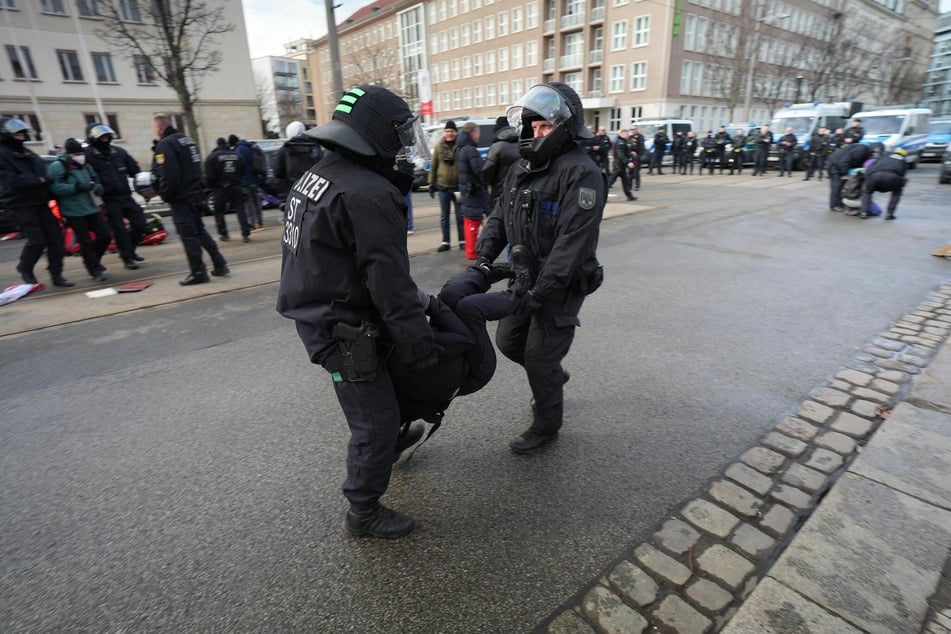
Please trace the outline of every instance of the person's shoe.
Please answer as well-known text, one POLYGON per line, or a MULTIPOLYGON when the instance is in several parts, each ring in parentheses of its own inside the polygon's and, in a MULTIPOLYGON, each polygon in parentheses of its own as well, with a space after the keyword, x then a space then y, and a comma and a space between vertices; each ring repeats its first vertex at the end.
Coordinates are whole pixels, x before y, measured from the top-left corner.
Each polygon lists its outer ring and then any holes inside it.
POLYGON ((854 209, 850 209, 843 212, 843 214, 847 216, 855 216, 860 215, 858 211, 854 209))
POLYGON ((558 433, 551 434, 545 433, 531 428, 510 442, 510 447, 513 452, 522 455, 533 454, 557 439, 558 433))
POLYGON ((449 244, 444 242, 437 248, 437 252, 443 252, 447 251, 451 248, 449 244))
POLYGON ((862 211, 859 213, 859 217, 862 219, 867 219, 868 217, 868 213, 864 211, 862 211))
POLYGON ((104 273, 106 269, 104 267, 96 269, 90 273, 91 277, 96 281, 103 282, 107 280, 107 278, 104 273))
POLYGON ((124 268, 131 270, 136 270, 140 268, 134 259, 130 257, 124 261, 124 268))
POLYGON ((54 286, 65 287, 70 287, 74 286, 74 283, 65 278, 61 275, 53 275, 52 278, 52 282, 54 286))
POLYGON ((263 229, 263 224, 259 223, 258 223, 254 225, 254 227, 250 230, 255 231, 259 231, 263 229))
POLYGON ((394 461, 399 459, 402 452, 417 443, 422 437, 424 433, 424 425, 420 424, 415 424, 401 429, 396 441, 394 461))
POLYGON ((391 539, 402 537, 410 533, 416 526, 409 515, 387 508, 380 503, 371 508, 364 510, 352 505, 346 516, 345 527, 350 534, 356 537, 373 537, 391 539))
POLYGON ((227 276, 230 274, 230 269, 226 266, 221 267, 216 267, 211 271, 211 275, 218 277, 227 276))
POLYGON ((465 244, 464 242, 460 242, 459 245, 458 244, 460 250, 465 250, 465 244))
POLYGON ((222 241, 230 241, 230 239, 229 235, 225 234, 221 234, 218 238, 222 241))
POLYGON ((894 220, 898 217, 896 215, 892 214, 887 214, 885 218, 885 220, 894 220))
POLYGON ((523 245, 514 245, 511 250, 511 266, 515 276, 515 282, 525 289, 530 289, 535 285, 536 267, 536 262, 535 258, 528 248, 523 245))
POLYGON ((242 238, 243 242, 246 243, 250 242, 250 236, 248 235, 244 235, 242 238))
POLYGON ((145 258, 137 254, 133 254, 132 259, 137 262, 141 262, 145 261, 145 258))
POLYGON ((207 274, 197 274, 191 273, 184 279, 178 282, 180 285, 185 286, 195 285, 210 282, 210 279, 207 274))
POLYGON ((834 207, 830 209, 833 212, 840 213, 845 211, 844 207, 834 207))
POLYGON ((632 201, 637 200, 637 197, 632 195, 628 195, 627 198, 628 201, 632 201))
POLYGON ((21 269, 19 265, 15 268, 20 274, 24 284, 29 284, 34 285, 39 283, 33 272, 21 269))

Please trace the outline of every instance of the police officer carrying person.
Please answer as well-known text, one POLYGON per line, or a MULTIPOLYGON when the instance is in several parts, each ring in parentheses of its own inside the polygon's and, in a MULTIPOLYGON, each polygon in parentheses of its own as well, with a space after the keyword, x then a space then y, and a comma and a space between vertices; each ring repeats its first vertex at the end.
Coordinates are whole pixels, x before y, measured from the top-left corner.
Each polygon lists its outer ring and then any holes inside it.
POLYGON ((649 163, 650 157, 646 155, 646 140, 643 134, 639 132, 638 125, 632 125, 630 131, 629 140, 632 146, 632 152, 635 159, 634 163, 634 167, 631 171, 631 175, 634 191, 639 191, 641 183, 641 168, 645 161, 649 163))
POLYGON ((287 200, 282 241, 283 263, 276 310, 296 322, 297 331, 311 361, 328 371, 351 434, 343 492, 350 504, 344 526, 351 535, 397 539, 415 528, 411 516, 382 505, 380 501, 388 486, 393 465, 400 452, 420 439, 423 426, 400 428, 400 414, 395 389, 383 358, 393 353, 419 373, 436 366, 440 359, 414 282, 410 275, 406 236, 406 194, 412 187, 412 174, 393 169, 398 154, 412 164, 415 135, 423 133, 418 121, 402 99, 380 86, 362 85, 345 92, 328 122, 307 132, 332 152, 302 176, 292 188, 287 200))
POLYGON ((129 180, 141 171, 139 165, 124 148, 113 144, 115 133, 109 126, 101 123, 93 123, 86 128, 87 142, 86 155, 88 164, 92 167, 104 189, 102 197, 105 214, 113 235, 119 255, 127 269, 135 270, 139 268, 138 262, 145 260, 135 252, 138 244, 145 231, 147 223, 142 207, 132 198, 129 180))
POLYGON ((614 177, 611 182, 619 176, 622 183, 622 190, 629 201, 637 200, 631 191, 631 172, 634 170, 637 159, 634 154, 633 145, 628 138, 627 131, 622 128, 614 145, 613 153, 614 161, 614 177))
POLYGON ((716 159, 715 159, 720 168, 720 174, 722 174, 725 167, 727 167, 727 155, 726 146, 730 144, 732 140, 725 127, 722 125, 714 136, 716 143, 715 149, 716 159))
POLYGON ((755 140, 754 161, 754 169, 753 176, 765 176, 767 168, 769 150, 773 142, 773 134, 765 124, 760 130, 755 140))
POLYGON ((847 178, 850 169, 861 167, 872 154, 870 147, 864 144, 848 144, 832 153, 829 158, 830 208, 833 212, 844 212, 842 193, 843 179, 847 178))
POLYGON ((250 168, 236 150, 231 148, 224 138, 218 138, 216 147, 205 160, 205 169, 206 185, 214 191, 214 214, 217 228, 221 241, 230 240, 225 214, 230 210, 236 212, 244 242, 249 242, 251 229, 246 212, 242 182, 244 175, 250 168))
POLYGON ((563 421, 563 394, 568 375, 561 364, 570 347, 584 297, 599 288, 604 275, 595 255, 606 196, 602 176, 575 141, 590 134, 584 126, 582 101, 572 88, 557 81, 531 87, 508 111, 509 120, 520 127, 520 151, 525 159, 510 170, 503 196, 488 219, 477 248, 481 261, 493 262, 508 244, 525 246, 538 265, 533 287, 523 295, 517 313, 499 321, 495 341, 503 355, 524 367, 533 395, 533 423, 509 444, 514 453, 529 454, 556 440, 563 421))
POLYGON ((818 180, 822 182, 825 169, 826 158, 829 154, 829 149, 831 144, 828 129, 824 127, 820 127, 810 138, 810 145, 807 157, 808 164, 807 173, 803 180, 809 181, 814 175, 818 173, 818 180))
POLYGON ((859 215, 862 219, 867 218, 873 192, 891 192, 884 220, 893 220, 897 217, 895 213, 906 183, 907 164, 905 160, 908 151, 898 147, 892 154, 887 156, 883 155, 876 159, 874 163, 866 169, 862 192, 862 198, 859 215))
POLYGON ((785 176, 792 177, 792 172, 795 154, 795 149, 798 144, 798 139, 794 133, 792 127, 787 127, 783 136, 779 139, 778 143, 780 151, 780 166, 779 177, 785 176))
POLYGON ((694 167, 695 157, 698 148, 699 142, 694 132, 692 130, 687 132, 684 144, 684 162, 681 169, 681 174, 687 174, 687 168, 689 165, 689 172, 692 176, 694 167))
POLYGON ((74 286, 72 282, 63 277, 64 243, 59 224, 49 207, 50 195, 47 188, 46 166, 41 158, 24 145, 29 139, 30 127, 20 119, 0 117, 0 206, 15 213, 18 225, 26 240, 21 252, 16 268, 25 284, 38 284, 33 269, 46 250, 49 271, 54 285, 65 287, 74 286))
POLYGON ((738 174, 742 175, 745 155, 747 139, 745 134, 742 129, 737 129, 736 133, 731 140, 731 146, 728 159, 730 175, 733 175, 734 171, 738 171, 738 174))
POLYGON ((205 208, 200 153, 194 141, 172 127, 170 115, 157 113, 153 118, 153 132, 159 137, 154 147, 152 170, 156 190, 162 199, 170 205, 174 224, 181 240, 189 263, 190 274, 178 283, 185 286, 210 282, 202 256, 202 248, 208 253, 213 263, 212 276, 227 276, 230 271, 214 240, 208 233, 202 220, 202 215, 205 208))

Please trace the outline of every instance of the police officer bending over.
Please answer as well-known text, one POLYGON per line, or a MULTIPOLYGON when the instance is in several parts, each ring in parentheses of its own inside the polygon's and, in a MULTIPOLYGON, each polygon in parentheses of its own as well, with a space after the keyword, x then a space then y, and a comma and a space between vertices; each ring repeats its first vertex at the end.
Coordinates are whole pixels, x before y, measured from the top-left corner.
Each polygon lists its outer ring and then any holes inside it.
POLYGON ((569 376, 560 364, 570 349, 583 300, 601 284, 602 272, 595 255, 606 194, 601 174, 574 140, 591 134, 584 127, 582 102, 574 90, 560 82, 550 82, 532 87, 507 113, 512 126, 520 128, 520 154, 525 158, 510 169, 502 196, 486 223, 477 248, 481 261, 493 262, 508 244, 526 246, 540 267, 533 288, 521 296, 517 313, 499 321, 495 340, 502 354, 525 368, 534 398, 534 418, 528 429, 509 444, 514 453, 529 454, 556 440, 563 421, 563 387, 569 376))
POLYGON ((409 515, 387 508, 378 501, 388 487, 393 463, 402 450, 420 440, 422 426, 400 431, 400 414, 392 379, 382 359, 393 353, 419 373, 439 363, 431 329, 410 274, 406 238, 406 194, 412 186, 412 175, 393 170, 398 153, 413 163, 411 151, 421 127, 404 101, 391 92, 378 86, 362 85, 345 93, 333 112, 332 120, 306 133, 334 151, 302 175, 287 198, 282 241, 283 261, 277 311, 293 320, 311 361, 322 366, 330 375, 351 434, 343 493, 350 503, 344 527, 355 536, 395 538, 411 533, 415 524, 409 515))

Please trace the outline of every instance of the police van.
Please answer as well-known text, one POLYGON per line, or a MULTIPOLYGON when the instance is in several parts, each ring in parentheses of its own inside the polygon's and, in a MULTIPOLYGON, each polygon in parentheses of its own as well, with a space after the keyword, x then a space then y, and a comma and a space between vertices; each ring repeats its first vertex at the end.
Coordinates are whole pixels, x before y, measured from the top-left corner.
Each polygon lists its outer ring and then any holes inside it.
MULTIPOLYGON (((862 108, 862 104, 854 102, 842 102, 824 103, 812 102, 786 105, 775 113, 770 123, 770 128, 776 143, 785 133, 786 128, 791 128, 797 139, 798 145, 795 152, 794 169, 801 169, 803 156, 809 151, 812 135, 825 126, 833 134, 837 128, 845 128, 848 118, 862 108)), ((778 162, 780 158, 780 147, 775 143, 770 149, 768 158, 769 162, 778 162)))
POLYGON ((930 121, 928 142, 922 152, 921 157, 921 161, 932 160, 941 161, 944 151, 948 148, 951 141, 951 118, 943 118, 930 121))
POLYGON ((861 142, 866 145, 877 141, 883 144, 888 154, 900 148, 907 152, 905 159, 911 169, 915 168, 928 141, 931 114, 931 109, 906 106, 883 106, 885 107, 855 113, 848 123, 860 119, 865 132, 861 142))
POLYGON ((666 146, 663 160, 665 165, 671 164, 673 160, 671 154, 672 142, 677 132, 681 132, 684 137, 695 128, 692 120, 662 117, 650 119, 636 119, 630 124, 638 126, 638 131, 645 137, 645 151, 649 154, 653 154, 654 144, 654 136, 658 130, 663 129, 669 140, 666 146))

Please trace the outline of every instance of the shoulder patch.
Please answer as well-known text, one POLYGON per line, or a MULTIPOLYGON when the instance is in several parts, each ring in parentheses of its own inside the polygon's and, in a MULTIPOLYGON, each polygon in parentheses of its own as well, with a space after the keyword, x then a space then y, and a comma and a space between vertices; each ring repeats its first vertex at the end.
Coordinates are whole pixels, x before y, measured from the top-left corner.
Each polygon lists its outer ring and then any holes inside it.
POLYGON ((155 155, 155 160, 157 164, 162 165, 164 164, 165 160, 165 155, 161 153, 155 155))
POLYGON ((597 194, 595 190, 591 188, 585 188, 583 187, 579 189, 578 206, 585 210, 590 210, 594 208, 597 200, 597 194))

